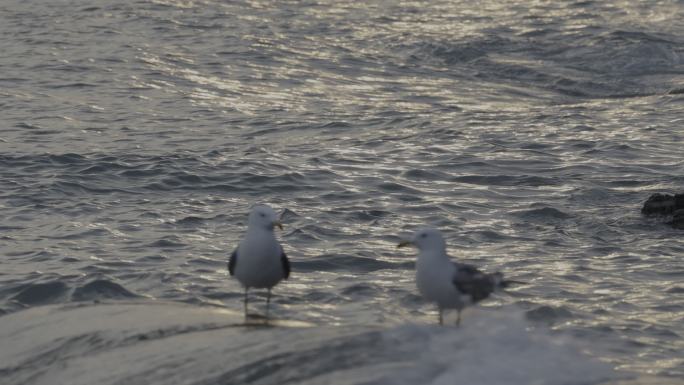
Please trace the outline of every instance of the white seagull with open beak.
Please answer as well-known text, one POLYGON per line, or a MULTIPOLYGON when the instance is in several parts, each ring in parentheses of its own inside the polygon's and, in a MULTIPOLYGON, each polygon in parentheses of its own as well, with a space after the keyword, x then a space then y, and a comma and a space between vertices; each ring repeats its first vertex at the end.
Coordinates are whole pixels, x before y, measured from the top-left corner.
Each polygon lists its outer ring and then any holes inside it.
POLYGON ((290 273, 290 266, 289 261, 282 247, 276 238, 274 232, 275 226, 282 230, 282 226, 275 211, 267 205, 257 205, 252 208, 248 220, 248 228, 243 238, 231 255, 228 264, 228 269, 231 276, 235 276, 245 289, 244 304, 245 317, 248 317, 248 289, 253 288, 264 288, 268 289, 266 315, 268 317, 271 293, 272 288, 282 280, 288 278, 290 273))

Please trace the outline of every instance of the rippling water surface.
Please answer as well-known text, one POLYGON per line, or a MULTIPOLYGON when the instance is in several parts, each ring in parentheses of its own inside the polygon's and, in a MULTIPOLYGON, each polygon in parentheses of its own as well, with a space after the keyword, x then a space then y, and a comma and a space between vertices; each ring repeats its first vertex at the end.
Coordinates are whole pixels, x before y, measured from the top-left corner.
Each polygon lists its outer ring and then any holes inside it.
MULTIPOLYGON (((681 231, 668 228, 663 218, 641 217, 639 207, 651 193, 681 191, 684 180, 684 4, 680 1, 512 1, 372 1, 365 3, 326 1, 181 1, 164 0, 9 2, 1 3, 0 106, 0 312, 6 320, 24 307, 106 299, 174 301, 240 310, 241 288, 226 275, 226 259, 244 230, 250 205, 262 201, 281 211, 286 230, 279 234, 292 261, 293 276, 275 290, 274 314, 317 325, 293 336, 275 327, 252 333, 259 348, 246 352, 220 351, 225 357, 241 357, 244 367, 183 383, 227 383, 250 380, 265 383, 324 383, 317 370, 343 370, 346 376, 325 378, 332 383, 451 383, 460 376, 476 383, 530 383, 535 377, 510 377, 510 367, 492 362, 484 375, 470 373, 469 351, 507 361, 521 351, 516 367, 527 371, 548 356, 550 370, 539 375, 543 383, 584 384, 625 377, 666 381, 684 378, 684 244, 681 231), (394 249, 399 237, 427 223, 444 230, 452 256, 490 271, 501 270, 524 284, 465 314, 463 330, 435 329, 436 310, 419 298, 413 280, 413 253, 394 249), (282 341, 295 361, 268 365, 269 341, 282 341), (579 377, 553 369, 552 363, 578 360, 572 369, 579 377), (316 358, 309 369, 292 376, 292 364, 316 358), (499 351, 504 343, 517 349, 499 351)), ((0 369, 18 378, 32 371, 26 360, 0 369)), ((172 383, 149 375, 144 383, 172 383)))

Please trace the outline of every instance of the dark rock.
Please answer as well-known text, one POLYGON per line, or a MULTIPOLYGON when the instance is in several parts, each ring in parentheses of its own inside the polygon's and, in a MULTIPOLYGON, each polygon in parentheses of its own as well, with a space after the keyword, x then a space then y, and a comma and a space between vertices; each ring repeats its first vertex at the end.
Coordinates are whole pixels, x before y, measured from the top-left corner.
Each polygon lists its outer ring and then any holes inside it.
POLYGON ((672 195, 656 193, 650 196, 642 208, 641 213, 647 215, 661 215, 669 217, 673 218, 666 223, 677 229, 684 229, 684 193, 672 195))
POLYGON ((674 212, 672 221, 669 222, 670 225, 677 229, 684 229, 684 209, 679 209, 674 212))
POLYGON ((656 194, 651 195, 645 203, 641 210, 642 214, 651 215, 655 214, 664 215, 669 215, 680 209, 684 209, 684 194, 679 194, 673 195, 656 193, 656 194))

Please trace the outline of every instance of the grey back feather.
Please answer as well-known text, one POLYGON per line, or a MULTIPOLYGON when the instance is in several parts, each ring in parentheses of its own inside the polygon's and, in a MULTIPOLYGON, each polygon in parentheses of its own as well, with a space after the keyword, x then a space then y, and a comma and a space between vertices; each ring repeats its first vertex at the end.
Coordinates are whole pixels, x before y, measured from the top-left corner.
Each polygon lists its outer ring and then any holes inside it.
POLYGON ((486 298, 499 287, 503 277, 501 273, 487 274, 470 265, 460 264, 455 264, 456 268, 452 281, 460 292, 471 296, 473 303, 476 303, 486 298))

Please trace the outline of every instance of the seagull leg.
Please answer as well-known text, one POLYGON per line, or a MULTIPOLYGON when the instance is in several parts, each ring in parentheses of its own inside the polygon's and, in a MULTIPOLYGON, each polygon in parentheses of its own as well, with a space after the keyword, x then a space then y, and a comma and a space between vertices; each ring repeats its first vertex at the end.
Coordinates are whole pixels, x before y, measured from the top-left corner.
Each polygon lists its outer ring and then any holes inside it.
POLYGON ((244 304, 244 312, 245 320, 248 316, 248 288, 246 287, 245 286, 244 304))
POLYGON ((266 313, 266 318, 270 317, 269 316, 269 310, 271 294, 271 288, 268 288, 267 294, 266 313))
POLYGON ((439 310, 439 325, 443 325, 443 310, 440 305, 439 310))
POLYGON ((461 309, 457 309, 457 318, 456 325, 457 327, 460 326, 461 318, 461 309))

